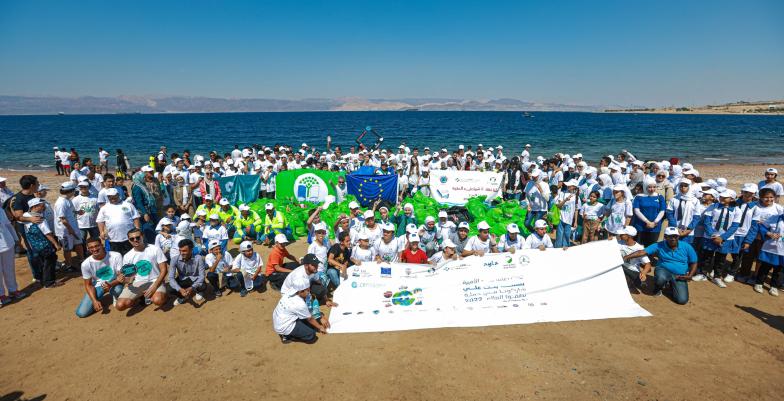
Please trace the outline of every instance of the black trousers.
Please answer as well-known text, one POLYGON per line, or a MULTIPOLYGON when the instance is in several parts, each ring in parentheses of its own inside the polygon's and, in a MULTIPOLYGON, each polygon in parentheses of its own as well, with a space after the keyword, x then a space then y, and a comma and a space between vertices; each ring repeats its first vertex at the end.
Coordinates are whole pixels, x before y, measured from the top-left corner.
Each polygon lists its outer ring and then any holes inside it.
POLYGON ((128 240, 121 242, 109 242, 111 251, 121 253, 119 254, 123 255, 132 249, 132 246, 128 240))

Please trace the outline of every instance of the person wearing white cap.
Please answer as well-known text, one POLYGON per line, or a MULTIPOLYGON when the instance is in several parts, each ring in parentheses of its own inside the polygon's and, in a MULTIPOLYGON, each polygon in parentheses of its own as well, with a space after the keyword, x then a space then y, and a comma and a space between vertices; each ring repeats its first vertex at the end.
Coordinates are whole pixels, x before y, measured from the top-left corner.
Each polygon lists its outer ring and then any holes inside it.
POLYGON ((239 209, 235 206, 231 205, 228 199, 222 197, 219 202, 218 214, 223 225, 226 227, 229 237, 234 237, 235 231, 236 231, 235 222, 240 214, 239 209))
POLYGON ((117 252, 121 254, 127 253, 132 247, 128 240, 127 234, 133 227, 140 228, 141 226, 139 214, 135 207, 132 203, 121 202, 119 192, 116 188, 109 188, 106 193, 107 197, 107 203, 99 209, 96 219, 101 239, 108 240, 111 251, 117 252))
POLYGON ((758 204, 755 199, 758 188, 756 184, 750 183, 745 183, 741 189, 741 195, 736 201, 738 224, 738 228, 735 233, 734 239, 731 270, 724 278, 725 283, 730 283, 735 281, 737 275, 738 281, 747 282, 748 271, 742 276, 738 275, 742 271, 742 267, 748 267, 749 272, 756 257, 752 256, 750 249, 754 238, 746 239, 750 234, 753 218, 752 218, 758 204))
POLYGON ((98 193, 97 200, 99 208, 108 202, 107 196, 106 194, 109 189, 113 188, 117 191, 120 196, 121 201, 125 200, 125 195, 123 187, 116 186, 116 180, 114 175, 110 174, 105 174, 104 179, 103 186, 98 193))
POLYGON ((77 215, 72 200, 74 196, 76 186, 73 182, 67 181, 60 186, 60 195, 54 205, 55 221, 54 231, 62 247, 63 253, 65 260, 65 266, 75 270, 74 263, 80 263, 84 258, 84 254, 82 244, 82 236, 78 226, 77 215), (75 251, 79 261, 73 261, 71 251, 75 251))
POLYGON ((454 221, 450 220, 448 214, 445 209, 438 212, 438 221, 436 224, 438 232, 439 232, 438 237, 441 240, 450 238, 456 233, 457 227, 454 221))
POLYGON ((79 194, 72 198, 71 200, 77 215, 77 223, 83 239, 99 237, 99 232, 96 221, 98 212, 97 197, 92 194, 89 189, 90 185, 88 181, 81 181, 78 186, 79 194))
POLYGON ((204 202, 198 206, 195 211, 197 215, 201 210, 208 216, 212 214, 218 214, 220 209, 219 205, 216 205, 213 199, 212 195, 206 195, 202 198, 204 202))
POLYGON ((657 192, 657 185, 655 181, 649 178, 645 178, 643 185, 644 192, 639 194, 634 198, 633 203, 634 215, 632 220, 632 224, 638 232, 638 238, 640 243, 644 246, 648 246, 656 242, 661 231, 662 221, 664 218, 666 207, 666 202, 663 196, 657 192))
POLYGON ((282 343, 285 344, 295 341, 311 344, 317 342, 316 332, 326 334, 329 327, 329 323, 326 318, 322 318, 323 324, 313 316, 312 309, 309 304, 311 297, 310 291, 311 285, 309 279, 300 277, 290 283, 288 293, 282 295, 274 310, 272 318, 274 331, 279 335, 282 343))
POLYGON ((167 259, 160 248, 154 245, 145 243, 142 232, 137 228, 133 228, 127 234, 128 240, 134 247, 123 256, 123 265, 133 264, 135 272, 132 282, 126 285, 117 300, 116 309, 122 311, 131 308, 139 299, 144 296, 146 305, 152 303, 160 307, 166 302, 167 298, 164 282, 168 274, 168 266, 167 259))
POLYGON ((408 244, 406 248, 401 252, 400 259, 400 263, 426 264, 428 260, 426 253, 421 249, 419 247, 420 239, 418 234, 413 233, 407 235, 408 244))
POLYGON ((234 287, 241 291, 244 287, 244 281, 242 273, 238 270, 237 272, 232 272, 233 256, 227 251, 222 251, 220 241, 213 241, 208 244, 208 252, 205 258, 206 271, 205 272, 207 281, 211 284, 216 297, 222 297, 224 287, 227 286, 231 288, 231 280, 234 279, 234 287))
POLYGON ((323 222, 318 222, 312 226, 313 233, 312 240, 307 249, 307 253, 315 255, 319 259, 318 269, 319 277, 322 281, 322 285, 328 285, 328 277, 326 276, 326 272, 328 260, 328 253, 331 245, 327 236, 327 225, 323 222))
POLYGON ((254 250, 251 241, 243 241, 239 247, 240 253, 233 259, 231 273, 241 273, 243 280, 239 283, 240 293, 240 297, 245 297, 252 289, 258 289, 261 293, 266 290, 265 282, 266 278, 262 270, 263 262, 260 254, 254 250))
POLYGON ((274 244, 268 256, 267 265, 265 271, 266 280, 269 281, 273 289, 279 290, 288 274, 299 265, 299 260, 288 252, 287 246, 289 242, 288 238, 283 234, 277 234, 274 238, 274 244), (291 260, 291 262, 285 262, 286 259, 291 260))
POLYGON ((734 203, 736 196, 734 191, 726 189, 719 194, 719 202, 706 209, 703 216, 703 223, 707 240, 703 242, 703 247, 701 254, 704 270, 717 286, 723 288, 727 286, 723 280, 724 276, 731 273, 730 266, 727 260, 727 255, 738 252, 734 249, 734 235, 739 225, 739 215, 734 203))
POLYGON ((569 246, 571 242, 572 232, 576 229, 577 223, 577 213, 579 196, 578 191, 578 182, 574 177, 564 183, 564 187, 557 195, 554 201, 556 206, 559 210, 560 214, 560 221, 556 229, 556 239, 553 246, 560 248, 569 246))
POLYGON ((470 226, 468 222, 463 221, 458 223, 456 232, 449 238, 456 246, 456 251, 458 255, 462 255, 465 248, 468 243, 470 238, 468 235, 470 228, 470 226))
MULTIPOLYGON (((780 213, 776 216, 772 216, 765 221, 754 225, 754 233, 759 235, 762 242, 758 258, 759 262, 758 269, 753 287, 755 292, 762 293, 764 289, 764 285, 768 275, 772 271, 769 286, 770 284, 769 294, 772 296, 779 296, 779 290, 777 287, 784 289, 781 282, 782 268, 784 268, 784 214, 780 213)), ((761 196, 769 196, 773 189, 769 187, 760 190, 761 196)))
POLYGON ((521 158, 522 162, 529 162, 530 158, 530 152, 531 146, 530 144, 526 144, 523 151, 521 153, 521 158))
POLYGON ((664 234, 664 240, 650 245, 644 249, 633 252, 624 256, 623 261, 628 262, 636 258, 656 256, 658 261, 654 274, 655 282, 653 292, 653 296, 659 296, 668 282, 672 289, 672 298, 678 304, 683 305, 687 303, 689 298, 688 282, 694 275, 697 269, 698 261, 697 254, 691 245, 679 240, 680 234, 676 227, 666 227, 664 234))
POLYGON ((533 229, 533 223, 547 214, 548 208, 548 202, 550 195, 550 188, 543 180, 543 171, 536 169, 530 173, 531 178, 527 183, 524 192, 527 202, 527 208, 528 212, 526 215, 525 224, 529 229, 533 229))
POLYGON ((173 237, 172 233, 174 229, 174 222, 167 217, 163 217, 158 223, 160 230, 156 236, 155 245, 162 249, 168 260, 170 260, 170 253, 172 253, 173 243, 174 236, 173 237))
POLYGON ((778 201, 780 197, 784 195, 784 187, 781 183, 777 181, 778 172, 776 168, 767 168, 764 173, 765 179, 758 183, 758 188, 761 189, 765 188, 769 188, 773 190, 777 201, 778 201))
POLYGON ((628 188, 623 184, 615 184, 612 189, 612 199, 609 203, 605 205, 605 228, 611 238, 618 234, 617 232, 626 226, 630 224, 633 213, 632 203, 627 197, 628 188))
POLYGON ((318 269, 319 259, 313 254, 307 254, 302 258, 301 263, 297 262, 291 272, 289 273, 280 287, 281 296, 292 293, 293 289, 294 283, 299 282, 309 282, 312 295, 322 304, 328 306, 333 306, 331 302, 327 299, 327 287, 322 285, 318 273, 318 269))
POLYGON ((389 263, 398 261, 400 253, 404 249, 406 245, 405 241, 401 241, 395 237, 395 226, 391 223, 381 224, 382 234, 381 238, 377 239, 373 245, 376 257, 376 262, 382 262, 389 263))
POLYGON ((350 233, 352 240, 352 245, 356 245, 361 234, 367 235, 370 245, 374 244, 382 235, 382 230, 375 220, 375 215, 372 210, 367 210, 362 215, 362 223, 359 223, 351 228, 350 233))
POLYGON ((509 223, 506 228, 506 233, 502 235, 498 242, 498 248, 499 252, 508 252, 515 253, 516 250, 523 249, 524 240, 520 234, 520 230, 517 224, 513 223, 509 223))
POLYGON ((694 245, 694 229, 699 222, 701 214, 696 214, 699 205, 699 201, 693 194, 691 187, 692 182, 684 178, 678 183, 677 194, 667 203, 666 215, 668 226, 678 228, 682 240, 694 245))
POLYGON ((435 219, 431 216, 427 216, 424 224, 418 227, 418 233, 420 237, 420 242, 419 247, 426 253, 428 257, 432 256, 439 248, 439 242, 442 238, 438 229, 437 231, 435 219))
POLYGON ((360 265, 364 262, 374 261, 376 256, 374 248, 370 246, 370 238, 366 232, 362 231, 357 234, 356 239, 356 244, 352 247, 351 260, 355 265, 360 265))
POLYGON ((403 214, 400 213, 401 209, 401 204, 398 202, 395 214, 392 218, 392 222, 396 225, 397 229, 396 236, 401 236, 405 234, 405 229, 408 224, 412 224, 417 225, 417 220, 414 214, 414 206, 410 203, 406 203, 402 208, 403 214))
POLYGON ((470 238, 465 246, 461 255, 464 257, 473 255, 480 256, 490 253, 497 253, 498 251, 495 240, 489 235, 490 226, 486 221, 482 221, 477 224, 477 234, 471 237, 470 238))
MULTIPOLYGON (((650 259, 646 256, 641 256, 624 262, 622 266, 627 279, 627 283, 630 289, 639 289, 646 280, 647 276, 651 269, 650 259)), ((636 242, 634 238, 637 234, 636 229, 632 226, 627 226, 617 231, 619 247, 621 252, 622 257, 643 249, 642 245, 636 242)))
POLYGON ((451 261, 459 260, 460 258, 456 251, 456 246, 449 238, 445 238, 441 245, 441 251, 435 253, 428 259, 428 263, 435 266, 440 267, 447 263, 451 261))
POLYGON ((355 201, 351 201, 348 206, 349 210, 349 217, 350 219, 349 228, 352 229, 359 227, 364 223, 364 215, 360 207, 359 203, 355 201))
POLYGON ((213 239, 221 242, 222 251, 225 251, 228 243, 228 232, 226 228, 222 223, 218 213, 213 213, 208 216, 208 220, 209 222, 207 226, 203 228, 202 237, 203 244, 209 244, 213 239))
MULTIPOLYGON (((775 190, 771 188, 759 188, 759 202, 752 216, 752 226, 744 242, 750 244, 750 258, 757 258, 762 245, 768 240, 773 238, 762 236, 763 231, 768 230, 775 225, 780 215, 784 212, 784 208, 776 202, 775 190)), ((765 277, 760 277, 762 263, 757 264, 756 281, 751 274, 752 261, 747 262, 744 257, 743 265, 739 276, 747 276, 752 277, 746 281, 746 284, 755 284, 755 291, 762 292, 762 285, 765 277)))
POLYGON ((233 224, 234 228, 233 242, 238 245, 243 241, 252 241, 257 240, 259 235, 262 231, 262 220, 256 211, 250 209, 250 207, 246 204, 238 206, 239 214, 233 224))
POLYGON ((540 219, 534 223, 534 229, 528 237, 526 237, 523 249, 538 249, 543 251, 547 248, 553 248, 553 244, 547 232, 547 224, 544 220, 540 219))
POLYGON ((260 239, 266 246, 271 246, 274 242, 275 239, 278 234, 284 234, 288 239, 291 235, 291 229, 285 216, 282 212, 277 211, 272 203, 265 204, 264 228, 263 233, 260 239))

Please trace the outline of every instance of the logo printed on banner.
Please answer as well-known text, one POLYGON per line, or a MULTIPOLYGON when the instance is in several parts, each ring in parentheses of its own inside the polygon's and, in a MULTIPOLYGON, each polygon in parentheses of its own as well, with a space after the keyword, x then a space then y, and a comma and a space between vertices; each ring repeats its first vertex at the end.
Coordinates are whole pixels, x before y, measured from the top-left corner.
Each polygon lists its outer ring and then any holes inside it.
POLYGON ((315 203, 324 202, 327 194, 328 194, 328 188, 323 179, 316 175, 311 173, 306 173, 297 177, 294 182, 294 193, 298 201, 307 201, 315 203))
POLYGON ((230 192, 232 192, 234 189, 234 183, 232 182, 227 182, 225 185, 226 190, 230 192))
POLYGON ((518 259, 518 262, 522 268, 523 267, 526 266, 530 264, 530 260, 529 256, 525 255, 521 255, 518 259))

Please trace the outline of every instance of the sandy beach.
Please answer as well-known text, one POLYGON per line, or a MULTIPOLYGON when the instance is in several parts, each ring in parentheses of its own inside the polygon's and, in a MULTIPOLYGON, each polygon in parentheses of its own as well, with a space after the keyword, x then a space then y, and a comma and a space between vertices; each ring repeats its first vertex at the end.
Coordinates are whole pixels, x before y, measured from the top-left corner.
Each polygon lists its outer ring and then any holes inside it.
MULTIPOLYGON (((784 373, 784 309, 782 299, 755 293, 748 285, 733 283, 723 290, 708 282, 690 283, 691 301, 680 307, 667 298, 636 294, 632 297, 654 317, 460 329, 441 329, 385 333, 324 335, 316 345, 282 345, 272 329, 271 316, 279 294, 271 290, 241 298, 236 293, 208 301, 197 308, 191 305, 136 308, 127 313, 108 308, 103 314, 79 320, 73 313, 84 292, 80 276, 64 277, 65 285, 47 290, 30 284, 32 278, 25 258, 16 259, 17 279, 32 296, 0 309, 0 324, 5 330, 0 339, 0 360, 16 362, 0 364, 0 400, 39 397, 49 400, 140 399, 156 400, 229 399, 458 400, 555 399, 590 400, 667 399, 780 400, 784 373)), ((704 178, 726 177, 734 190, 745 182, 759 182, 767 165, 722 164, 696 166, 704 178)), ((53 189, 64 179, 51 172, 32 173, 53 189)), ((14 191, 23 172, 2 171, 14 191)), ((303 240, 289 247, 294 255, 303 256, 306 247, 303 240)), ((256 246, 266 262, 268 248, 256 246)), ((49 202, 57 196, 50 191, 49 202)))

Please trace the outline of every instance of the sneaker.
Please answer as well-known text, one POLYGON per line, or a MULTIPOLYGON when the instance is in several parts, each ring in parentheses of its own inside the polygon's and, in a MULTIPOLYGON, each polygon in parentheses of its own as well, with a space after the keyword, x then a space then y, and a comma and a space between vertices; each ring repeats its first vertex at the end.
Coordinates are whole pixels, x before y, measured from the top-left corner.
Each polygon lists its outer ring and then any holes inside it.
POLYGON ((11 294, 11 298, 13 298, 15 300, 20 300, 25 298, 29 295, 28 294, 22 291, 16 291, 12 293, 11 294))
POLYGON ((291 339, 287 336, 283 335, 279 335, 280 339, 282 344, 288 344, 292 342, 291 339))
POLYGON ((653 297, 658 297, 662 296, 662 292, 663 291, 659 290, 652 294, 653 297))
POLYGON ((174 303, 175 306, 178 305, 184 304, 185 302, 185 298, 180 297, 176 299, 174 303))
POLYGON ((723 281, 726 283, 731 283, 736 280, 735 279, 733 275, 728 275, 724 277, 723 281))
POLYGON ((714 284, 721 288, 726 288, 726 284, 725 283, 721 278, 717 277, 716 277, 712 280, 714 284))
POLYGON ((243 297, 247 296, 248 295, 248 291, 244 289, 240 291, 240 296, 243 297))
POLYGON ((198 302, 200 302, 204 300, 204 298, 202 294, 200 293, 196 293, 195 297, 194 295, 194 300, 198 302))
POLYGON ((776 287, 771 287, 769 291, 769 294, 772 296, 776 296, 776 298, 779 294, 779 293, 776 287))
POLYGON ((714 273, 715 272, 711 271, 707 273, 707 278, 711 280, 714 278, 714 273))
POLYGON ((217 297, 222 297, 223 293, 223 291, 219 290, 217 291, 215 291, 214 295, 217 297))
POLYGON ((10 297, 3 295, 4 296, 0 296, 0 305, 5 305, 9 304, 13 301, 10 297))
POLYGON ((707 279, 705 275, 703 274, 697 274, 692 277, 692 281, 698 282, 699 281, 706 281, 707 279))
POLYGON ((753 288, 755 292, 760 293, 760 294, 763 293, 763 285, 761 284, 755 284, 753 288))

